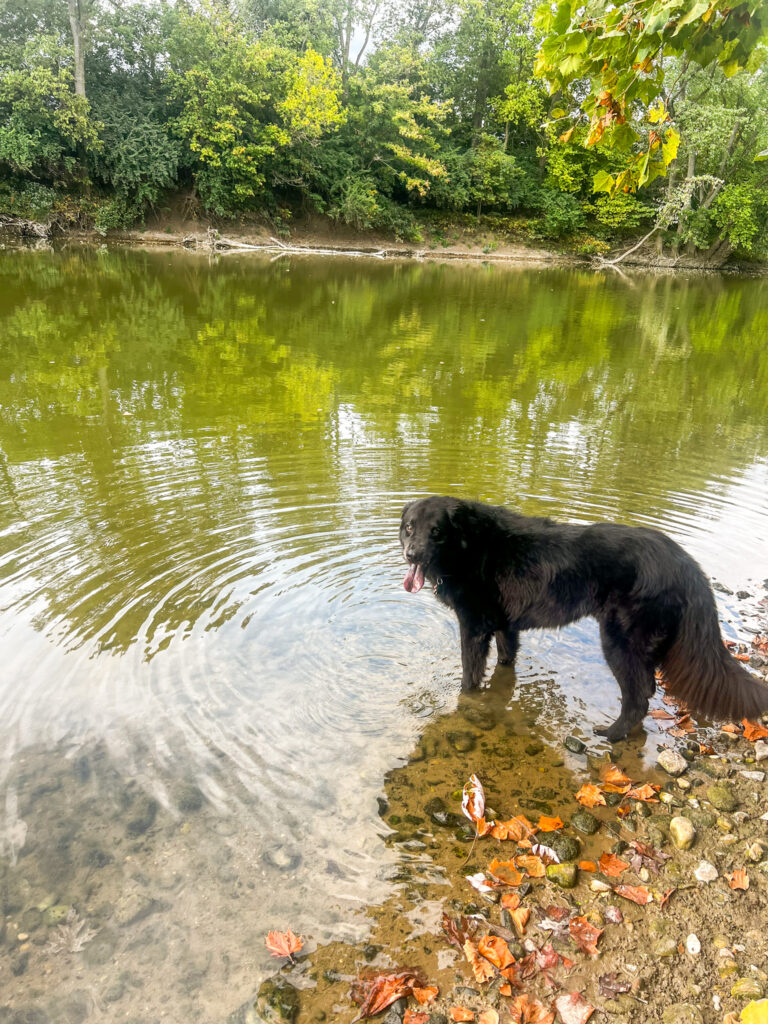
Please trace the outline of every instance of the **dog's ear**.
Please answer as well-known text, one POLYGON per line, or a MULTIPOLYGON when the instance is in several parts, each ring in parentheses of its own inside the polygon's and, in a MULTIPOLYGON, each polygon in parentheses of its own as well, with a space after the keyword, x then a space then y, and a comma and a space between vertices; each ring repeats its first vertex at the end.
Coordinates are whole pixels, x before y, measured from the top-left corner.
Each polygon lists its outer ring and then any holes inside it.
POLYGON ((412 507, 415 503, 415 501, 411 501, 406 504, 403 509, 401 515, 401 522, 404 522, 407 514, 412 507))
POLYGON ((446 509, 445 517, 450 531, 464 550, 468 548, 475 532, 476 520, 473 509, 463 501, 457 501, 456 504, 446 509))

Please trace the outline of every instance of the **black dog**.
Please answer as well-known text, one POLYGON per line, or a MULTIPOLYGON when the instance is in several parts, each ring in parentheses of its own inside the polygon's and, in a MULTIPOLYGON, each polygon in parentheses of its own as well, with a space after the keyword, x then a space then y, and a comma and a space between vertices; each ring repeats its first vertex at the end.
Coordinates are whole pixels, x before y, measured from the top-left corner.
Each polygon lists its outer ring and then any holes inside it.
POLYGON ((560 627, 588 615, 598 619, 603 653, 621 689, 621 714, 608 728, 595 730, 613 742, 621 739, 645 717, 655 686, 655 669, 660 666, 668 690, 693 710, 715 719, 754 719, 768 708, 768 689, 730 657, 721 639, 714 597, 701 568, 678 544, 654 529, 600 523, 586 526, 559 524, 544 518, 525 517, 498 506, 438 496, 414 500, 403 511, 399 536, 410 567, 403 584, 408 592, 417 592, 429 579, 438 598, 454 610, 459 620, 464 690, 480 685, 485 669, 491 636, 495 636, 500 663, 514 663, 521 629, 560 627))

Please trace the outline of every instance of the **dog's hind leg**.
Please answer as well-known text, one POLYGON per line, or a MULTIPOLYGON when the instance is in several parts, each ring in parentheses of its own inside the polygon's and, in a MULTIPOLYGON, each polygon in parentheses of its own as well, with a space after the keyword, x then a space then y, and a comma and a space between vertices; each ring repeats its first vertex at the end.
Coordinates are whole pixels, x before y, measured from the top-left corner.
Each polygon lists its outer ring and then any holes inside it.
POLYGON ((597 728, 595 732, 605 736, 611 742, 616 742, 626 737, 631 730, 641 723, 648 711, 649 700, 655 690, 654 664, 652 657, 644 644, 633 643, 613 617, 600 624, 601 644, 606 661, 619 685, 621 693, 621 711, 619 717, 610 726, 597 728))
POLYGON ((462 690, 469 690, 479 687, 482 681, 487 661, 491 637, 491 633, 473 633, 460 619, 459 623, 461 643, 462 667, 462 690))
POLYGON ((498 661, 499 665, 514 665, 519 646, 520 639, 518 630, 508 626, 506 630, 495 632, 495 637, 497 649, 498 661))

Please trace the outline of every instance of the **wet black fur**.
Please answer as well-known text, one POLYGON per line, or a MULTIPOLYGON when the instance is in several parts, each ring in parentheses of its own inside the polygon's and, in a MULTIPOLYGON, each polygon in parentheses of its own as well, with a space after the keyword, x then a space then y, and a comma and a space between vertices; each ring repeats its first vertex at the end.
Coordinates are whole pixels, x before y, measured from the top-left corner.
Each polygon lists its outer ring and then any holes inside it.
POLYGON ((617 742, 644 719, 655 687, 654 669, 661 668, 669 691, 693 710, 712 718, 735 720, 756 718, 768 708, 768 689, 731 657, 722 643, 713 593, 699 565, 675 542, 657 530, 604 523, 585 526, 557 523, 545 518, 521 516, 503 507, 438 496, 415 500, 404 508, 399 536, 408 562, 421 565, 440 600, 454 610, 459 620, 463 674, 462 689, 479 687, 484 674, 491 638, 495 637, 500 663, 514 664, 521 629, 561 627, 589 615, 598 620, 603 654, 621 689, 621 714, 608 728, 595 730, 617 742))

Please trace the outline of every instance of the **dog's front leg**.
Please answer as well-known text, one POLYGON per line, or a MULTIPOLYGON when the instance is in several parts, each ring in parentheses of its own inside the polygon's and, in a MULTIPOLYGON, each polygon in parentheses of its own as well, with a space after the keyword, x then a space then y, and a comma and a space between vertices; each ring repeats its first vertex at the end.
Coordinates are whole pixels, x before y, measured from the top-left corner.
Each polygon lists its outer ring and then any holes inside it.
POLYGON ((519 631, 510 625, 505 630, 496 632, 495 636, 497 648, 498 662, 501 665, 514 665, 519 646, 520 638, 519 631))
POLYGON ((462 666, 463 670, 462 679, 462 690, 469 690, 479 687, 482 681, 486 667, 491 635, 490 633, 477 633, 461 620, 459 622, 461 642, 462 666))

